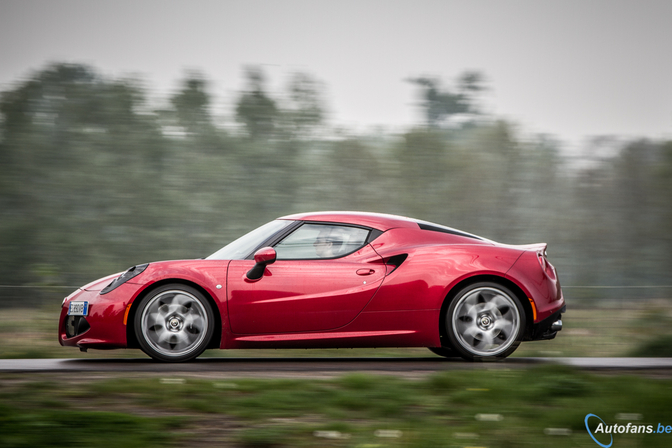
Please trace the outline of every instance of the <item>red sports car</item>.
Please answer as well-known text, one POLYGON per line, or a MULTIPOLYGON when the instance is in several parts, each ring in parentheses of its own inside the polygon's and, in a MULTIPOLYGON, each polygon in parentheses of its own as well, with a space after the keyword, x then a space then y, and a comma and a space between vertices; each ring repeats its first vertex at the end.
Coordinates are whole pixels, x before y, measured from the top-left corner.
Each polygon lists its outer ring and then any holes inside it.
POLYGON ((504 245, 448 227, 404 217, 371 213, 325 212, 286 216, 270 222, 235 240, 205 259, 158 262, 133 266, 125 272, 93 281, 65 298, 59 321, 59 343, 85 349, 139 348, 156 360, 171 362, 187 361, 198 356, 207 348, 337 348, 374 347, 425 347, 442 356, 460 356, 469 360, 505 358, 524 340, 552 339, 562 327, 561 315, 566 309, 555 268, 546 260, 546 243, 521 246, 504 245))

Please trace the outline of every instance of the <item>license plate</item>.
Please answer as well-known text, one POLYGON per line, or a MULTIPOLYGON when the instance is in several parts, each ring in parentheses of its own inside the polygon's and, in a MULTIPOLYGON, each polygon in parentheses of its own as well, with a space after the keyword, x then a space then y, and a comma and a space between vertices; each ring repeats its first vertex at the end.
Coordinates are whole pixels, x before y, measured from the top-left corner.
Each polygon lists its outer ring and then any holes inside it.
POLYGON ((72 301, 69 305, 68 315, 81 316, 86 316, 88 313, 88 305, 89 305, 88 301, 72 301))

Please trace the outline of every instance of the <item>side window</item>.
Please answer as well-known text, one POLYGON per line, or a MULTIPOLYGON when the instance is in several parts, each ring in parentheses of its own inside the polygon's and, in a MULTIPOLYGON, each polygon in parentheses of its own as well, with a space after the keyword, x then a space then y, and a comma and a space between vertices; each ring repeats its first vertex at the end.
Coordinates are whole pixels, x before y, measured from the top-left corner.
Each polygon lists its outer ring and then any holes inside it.
POLYGON ((275 246, 278 259, 321 259, 338 258, 353 252, 365 245, 369 233, 368 229, 338 225, 322 224, 304 224, 285 238, 275 246))

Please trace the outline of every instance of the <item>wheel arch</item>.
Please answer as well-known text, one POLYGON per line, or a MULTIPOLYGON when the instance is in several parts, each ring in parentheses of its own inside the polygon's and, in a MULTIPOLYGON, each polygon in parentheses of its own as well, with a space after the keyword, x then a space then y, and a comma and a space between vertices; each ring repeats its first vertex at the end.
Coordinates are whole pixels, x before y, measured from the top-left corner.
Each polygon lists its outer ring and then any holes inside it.
POLYGON ((515 294, 524 308, 526 326, 525 331, 525 335, 529 334, 532 328, 533 322, 533 312, 532 307, 524 291, 514 282, 501 276, 489 274, 471 276, 462 280, 455 284, 450 290, 444 300, 439 315, 439 335, 443 346, 449 346, 448 341, 445 315, 451 303, 459 292, 463 289, 473 284, 484 282, 491 282, 505 287, 515 294))
POLYGON ((137 310, 143 298, 159 287, 169 284, 180 284, 194 288, 204 296, 212 308, 215 320, 215 326, 213 334, 206 349, 220 348, 222 332, 221 312, 216 302, 210 294, 202 287, 198 284, 191 281, 179 278, 166 279, 147 285, 132 303, 128 315, 126 327, 127 348, 140 348, 135 329, 134 323, 137 310))

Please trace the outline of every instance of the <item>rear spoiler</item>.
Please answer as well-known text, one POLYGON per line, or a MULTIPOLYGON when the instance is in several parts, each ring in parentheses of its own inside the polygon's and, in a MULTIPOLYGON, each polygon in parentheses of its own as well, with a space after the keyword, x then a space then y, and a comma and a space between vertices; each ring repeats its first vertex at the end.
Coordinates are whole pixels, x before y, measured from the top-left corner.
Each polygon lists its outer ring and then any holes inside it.
POLYGON ((533 243, 535 244, 519 245, 514 245, 510 246, 510 247, 522 250, 529 251, 535 251, 545 253, 547 249, 547 243, 533 243))

